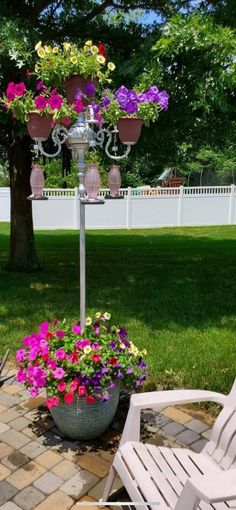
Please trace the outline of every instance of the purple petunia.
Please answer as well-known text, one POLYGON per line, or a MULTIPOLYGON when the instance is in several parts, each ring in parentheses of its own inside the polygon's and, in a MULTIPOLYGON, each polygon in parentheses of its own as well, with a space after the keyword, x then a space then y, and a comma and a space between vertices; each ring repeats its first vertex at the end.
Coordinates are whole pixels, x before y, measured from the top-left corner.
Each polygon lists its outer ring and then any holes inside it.
POLYGON ((82 99, 84 95, 81 89, 79 88, 78 87, 75 97, 75 99, 80 100, 82 99))
POLYGON ((119 337, 122 342, 124 342, 127 337, 127 330, 125 328, 121 327, 119 330, 119 337))
POLYGON ((165 90, 158 93, 158 102, 162 108, 166 111, 168 110, 169 100, 169 95, 165 90))
POLYGON ((93 97, 95 94, 96 88, 93 82, 87 82, 85 85, 85 92, 89 97, 93 97))

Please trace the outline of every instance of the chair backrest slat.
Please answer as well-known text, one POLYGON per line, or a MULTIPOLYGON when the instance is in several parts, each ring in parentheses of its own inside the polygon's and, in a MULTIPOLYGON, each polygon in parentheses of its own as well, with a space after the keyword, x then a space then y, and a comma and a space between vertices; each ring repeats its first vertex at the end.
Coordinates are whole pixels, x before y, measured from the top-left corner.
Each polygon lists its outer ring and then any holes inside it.
POLYGON ((235 460, 236 456, 236 412, 235 407, 232 403, 232 400, 229 396, 229 400, 224 408, 219 415, 217 419, 213 428, 211 438, 209 442, 204 449, 204 452, 208 454, 221 468, 225 470, 230 468, 235 460))

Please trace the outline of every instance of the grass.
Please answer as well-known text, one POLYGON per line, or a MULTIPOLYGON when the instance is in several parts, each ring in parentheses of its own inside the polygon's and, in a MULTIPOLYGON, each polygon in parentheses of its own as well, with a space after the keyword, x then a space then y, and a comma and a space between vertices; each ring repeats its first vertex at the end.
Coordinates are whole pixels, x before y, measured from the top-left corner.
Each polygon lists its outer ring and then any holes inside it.
MULTIPOLYGON (((227 392, 234 380, 236 369, 235 307, 236 301, 235 269, 236 263, 236 226, 223 226, 217 227, 175 228, 131 231, 88 231, 87 236, 87 301, 88 315, 98 310, 111 311, 114 323, 127 326, 130 336, 137 345, 147 348, 152 379, 166 387, 181 386, 208 388, 227 392)), ((36 232, 37 252, 43 268, 41 272, 34 274, 8 273, 4 268, 8 256, 9 224, 0 224, 0 347, 2 354, 8 346, 13 354, 25 334, 36 329, 40 322, 56 318, 79 319, 79 246, 78 233, 72 231, 36 232)))

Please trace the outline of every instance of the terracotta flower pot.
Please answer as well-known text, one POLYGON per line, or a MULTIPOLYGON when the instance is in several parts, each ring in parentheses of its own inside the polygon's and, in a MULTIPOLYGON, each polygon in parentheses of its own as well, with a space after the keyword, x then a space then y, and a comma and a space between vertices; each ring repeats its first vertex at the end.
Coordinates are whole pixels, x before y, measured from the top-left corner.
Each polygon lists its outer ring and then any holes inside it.
POLYGON ((86 80, 83 76, 79 75, 75 75, 70 77, 65 81, 65 87, 67 99, 69 104, 71 104, 74 102, 75 98, 78 88, 81 89, 84 94, 85 94, 85 84, 89 82, 94 83, 94 82, 90 76, 86 80))
POLYGON ((53 116, 51 115, 40 115, 39 113, 35 112, 31 112, 29 115, 29 119, 27 123, 27 125, 28 131, 32 139, 38 140, 36 139, 40 138, 41 141, 47 140, 50 134, 52 127, 53 120, 53 116))
POLYGON ((143 120, 139 118, 135 118, 123 117, 118 120, 117 126, 118 128, 120 141, 125 144, 130 144, 132 145, 136 143, 140 137, 143 120))

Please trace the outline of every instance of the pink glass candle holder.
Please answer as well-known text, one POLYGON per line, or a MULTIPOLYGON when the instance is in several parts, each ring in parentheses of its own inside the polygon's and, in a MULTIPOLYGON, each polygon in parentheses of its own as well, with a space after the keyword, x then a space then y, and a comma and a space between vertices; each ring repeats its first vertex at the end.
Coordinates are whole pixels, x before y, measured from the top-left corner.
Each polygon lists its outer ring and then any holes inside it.
POLYGON ((111 196, 117 196, 119 195, 119 191, 121 184, 121 180, 120 167, 117 165, 112 165, 109 172, 108 177, 108 184, 110 191, 111 196))
POLYGON ((30 184, 33 196, 36 198, 42 198, 43 194, 44 183, 45 181, 44 176, 41 165, 37 164, 33 164, 30 179, 30 184))
POLYGON ((101 182, 101 180, 98 168, 96 164, 92 163, 87 165, 87 170, 85 178, 85 187, 88 199, 92 200, 96 200, 98 196, 100 188, 101 182))

